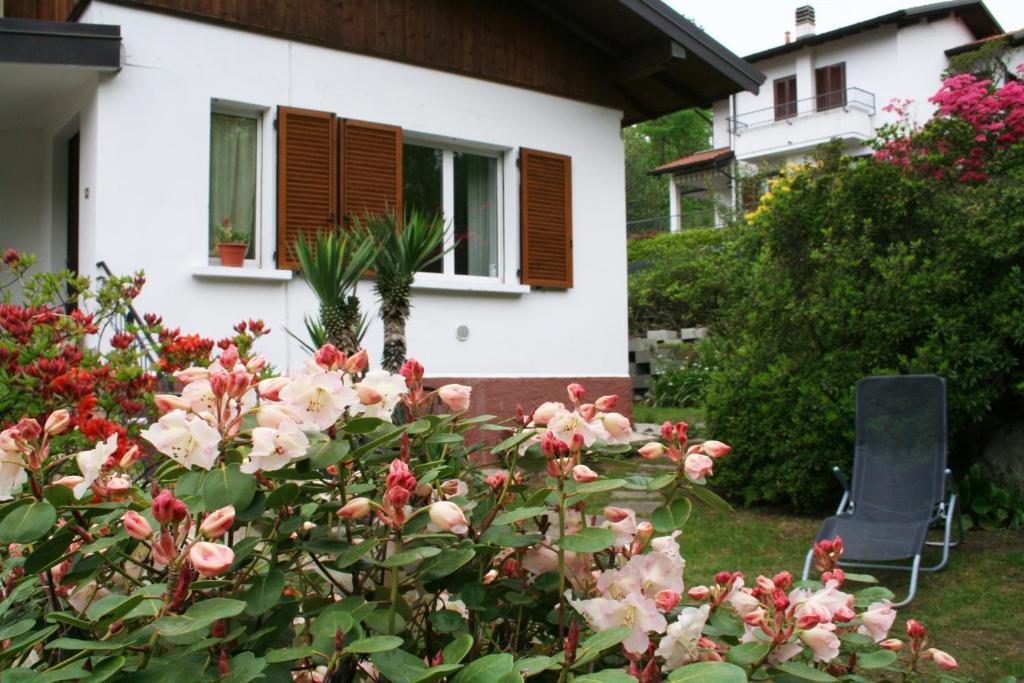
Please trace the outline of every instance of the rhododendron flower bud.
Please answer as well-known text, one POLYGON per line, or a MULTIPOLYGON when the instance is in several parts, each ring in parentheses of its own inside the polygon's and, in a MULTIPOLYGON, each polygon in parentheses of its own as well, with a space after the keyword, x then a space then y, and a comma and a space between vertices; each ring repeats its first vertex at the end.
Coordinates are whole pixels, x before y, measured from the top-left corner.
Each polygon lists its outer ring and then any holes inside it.
POLYGON ((568 451, 568 447, 550 431, 546 431, 541 438, 541 448, 543 453, 550 458, 564 453, 568 451))
POLYGON ((923 639, 926 635, 926 629, 916 619, 909 619, 906 623, 906 630, 908 635, 911 639, 918 640, 923 639))
POLYGON ((187 401, 178 396, 171 394, 155 394, 153 398, 156 406, 158 410, 164 413, 174 410, 180 410, 189 411, 192 405, 187 401))
POLYGON ((565 661, 567 666, 572 666, 575 660, 577 648, 579 643, 580 634, 579 621, 573 620, 570 625, 566 640, 565 651, 565 661))
POLYGON ((658 592, 655 598, 655 602, 658 609, 663 612, 667 612, 674 608, 681 600, 681 595, 677 592, 669 590, 663 590, 658 592))
POLYGON ((766 613, 764 609, 760 607, 757 607, 743 615, 743 621, 750 626, 757 626, 765 623, 766 613))
POLYGON ((810 611, 802 614, 797 620, 797 626, 802 629, 808 629, 812 628, 823 621, 821 614, 815 611, 810 611))
POLYGON ((421 497, 428 497, 432 493, 433 489, 431 484, 429 482, 425 483, 419 483, 416 487, 414 491, 416 496, 421 497))
POLYGON ((561 477, 567 474, 572 470, 574 461, 572 458, 563 457, 561 458, 552 458, 547 461, 547 471, 550 476, 557 478, 561 477))
POLYGON ((595 406, 599 411, 606 412, 612 411, 618 403, 619 399, 619 395, 605 395, 597 399, 594 403, 595 406))
POLYGON ((608 506, 603 509, 603 516, 609 521, 613 523, 617 523, 622 521, 630 516, 630 511, 620 507, 608 506))
POLYGON ((265 356, 261 355, 255 355, 248 360, 245 364, 246 371, 253 374, 259 373, 261 371, 267 366, 268 362, 265 356))
POLYGON ((659 458, 665 454, 666 449, 664 445, 658 442, 650 442, 638 449, 638 454, 643 458, 651 460, 659 458))
POLYGON ((350 500, 343 506, 339 509, 338 514, 346 519, 353 520, 360 520, 365 518, 369 513, 371 509, 371 502, 368 498, 362 497, 357 497, 350 500))
POLYGON ((147 520, 138 513, 132 510, 127 510, 122 519, 123 525, 128 535, 135 540, 147 540, 153 536, 153 529, 147 520))
POLYGON ((508 473, 502 470, 491 475, 485 478, 485 483, 497 494, 505 485, 508 480, 508 473))
POLYGON ((578 431, 572 434, 569 445, 569 450, 574 453, 577 453, 582 450, 585 445, 585 437, 578 431))
POLYGON ((386 479, 386 484, 387 488, 398 487, 411 491, 415 489, 417 484, 417 480, 405 462, 399 459, 393 459, 389 467, 389 473, 386 479))
POLYGON ((235 510, 233 506, 229 505, 208 514, 199 527, 200 534, 209 539, 216 539, 221 537, 229 531, 233 525, 235 520, 235 510))
POLYGON ((28 441, 38 438, 42 433, 42 429, 37 420, 30 418, 21 418, 16 426, 17 433, 22 438, 28 441))
POLYGON ((346 356, 337 347, 332 344, 325 344, 318 349, 314 355, 314 362, 324 370, 335 370, 345 362, 346 356))
POLYGON ((178 502, 170 490, 165 489, 153 499, 151 509, 154 519, 161 525, 168 525, 175 521, 175 503, 178 502))
POLYGON ((396 486, 388 489, 385 493, 385 500, 394 508, 399 510, 405 506, 411 496, 411 492, 404 488, 396 486))
POLYGON ((573 478, 580 483, 586 483, 596 481, 599 477, 598 473, 587 466, 581 464, 573 467, 573 478))
POLYGON ((703 452, 707 455, 715 458, 719 458, 725 456, 732 450, 731 447, 719 441, 709 440, 701 444, 703 452))
POLYGON ((468 386, 457 384, 448 384, 438 388, 438 395, 442 402, 453 412, 461 412, 469 409, 472 388, 468 386))
POLYGON ((228 374, 223 372, 219 372, 212 375, 209 380, 210 388, 215 397, 221 397, 227 394, 229 382, 228 374))
POLYGON ((130 480, 122 476, 117 476, 109 479, 106 484, 106 494, 113 497, 122 496, 130 490, 131 486, 130 480))
POLYGON ((498 571, 496 569, 492 569, 485 573, 482 580, 484 585, 489 585, 495 581, 499 575, 498 571))
POLYGON ((227 371, 232 371, 239 360, 239 355, 237 349, 234 344, 230 344, 222 353, 219 359, 220 365, 227 371))
POLYGON ((344 366, 344 370, 349 373, 359 373, 367 368, 369 360, 367 351, 365 349, 361 349, 346 360, 344 366))
POLYGON ((83 477, 76 475, 67 475, 57 479, 52 482, 54 485, 58 485, 73 489, 84 481, 83 477))
POLYGON ((681 421, 676 423, 674 427, 674 434, 677 440, 678 440, 682 443, 686 443, 688 432, 688 423, 681 421))
POLYGON ((207 368, 197 367, 193 366, 185 369, 174 372, 173 376, 184 384, 189 384, 196 381, 209 379, 210 372, 207 368))
POLYGON ((240 398, 247 392, 251 383, 251 376, 243 369, 233 370, 228 376, 227 394, 234 398, 240 398))
POLYGON ((465 495, 468 491, 468 485, 457 479, 449 479, 441 483, 440 487, 443 493, 447 496, 465 495))
POLYGON ((787 609, 790 604, 789 600, 783 589, 777 587, 771 594, 773 605, 776 611, 781 612, 787 609))
POLYGON ((405 378, 407 387, 411 388, 417 383, 421 381, 424 375, 424 369, 422 365, 414 359, 410 358, 402 365, 398 373, 405 378))
POLYGON ((782 571, 775 575, 772 579, 777 588, 784 590, 788 590, 792 583, 793 578, 790 572, 786 571, 782 571))
POLYGON ((567 392, 571 402, 578 403, 582 400, 585 393, 584 387, 578 383, 572 383, 567 386, 567 392))
POLYGON ((684 470, 687 478, 696 483, 704 483, 706 476, 712 474, 713 462, 708 456, 701 454, 695 453, 687 456, 684 463, 684 470))
POLYGON ((155 562, 162 565, 169 565, 173 560, 176 554, 176 548, 173 536, 165 530, 160 535, 158 540, 152 545, 152 555, 155 562))
POLYGON ((586 421, 592 421, 595 417, 597 413, 597 410, 594 404, 587 403, 589 404, 584 404, 579 407, 578 411, 581 417, 586 421))
POLYGON ((710 589, 706 586, 701 585, 699 586, 692 587, 686 592, 691 599, 698 601, 705 601, 710 595, 710 589))
POLYGON ((654 530, 653 525, 648 521, 644 521, 637 524, 634 536, 635 540, 642 545, 646 543, 653 536, 654 530))
POLYGON ((443 531, 449 531, 458 534, 464 534, 468 532, 468 523, 461 509, 458 505, 449 501, 440 501, 432 504, 429 510, 429 515, 432 523, 443 531))
POLYGON ((958 664, 955 658, 943 651, 935 648, 930 648, 926 653, 934 662, 938 667, 944 670, 952 670, 957 668, 958 664))
POLYGON ((70 413, 65 409, 60 409, 51 413, 47 418, 44 427, 45 433, 51 436, 58 435, 64 432, 70 423, 70 413))
POLYGON ((121 468, 129 468, 137 459, 140 453, 140 449, 137 445, 133 445, 127 450, 118 463, 121 468))
POLYGON ((835 582, 837 588, 842 587, 845 582, 845 572, 840 568, 836 567, 834 570, 823 572, 821 579, 822 584, 827 586, 831 582, 835 582))
POLYGON ((374 405, 382 402, 384 397, 377 389, 372 386, 365 383, 360 383, 353 386, 360 402, 364 405, 374 405))
POLYGON ((671 421, 665 421, 661 427, 661 434, 662 438, 666 441, 672 441, 674 437, 674 426, 671 421))
POLYGON ((727 585, 732 578, 732 573, 725 571, 720 571, 715 575, 714 579, 717 584, 722 585, 727 585))
POLYGON ((234 563, 234 554, 231 548, 224 545, 202 541, 194 544, 189 552, 189 559, 196 570, 200 575, 209 578, 223 573, 234 563))
POLYGON ((892 651, 898 651, 903 648, 904 644, 901 640, 894 638, 890 638, 880 641, 878 644, 881 648, 892 651))
POLYGON ((757 586, 767 593, 770 593, 775 590, 775 586, 774 582, 770 579, 762 575, 759 575, 756 580, 757 586))
MULTIPOLYGON (((261 397, 275 401, 280 399, 279 392, 291 382, 291 378, 282 376, 280 377, 274 377, 262 380, 257 385, 257 389, 261 397)), ((265 409, 265 406, 260 409, 265 409)))
POLYGON ((852 608, 846 605, 840 607, 833 613, 832 617, 834 621, 844 623, 853 620, 856 616, 856 614, 852 608))

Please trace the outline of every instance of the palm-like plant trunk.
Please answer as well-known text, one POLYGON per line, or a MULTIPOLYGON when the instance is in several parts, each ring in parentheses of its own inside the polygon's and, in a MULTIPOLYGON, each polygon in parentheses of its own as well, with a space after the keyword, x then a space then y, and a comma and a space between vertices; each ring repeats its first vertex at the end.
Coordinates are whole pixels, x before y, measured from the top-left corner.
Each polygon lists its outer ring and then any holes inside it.
POLYGON ((406 360, 407 347, 406 338, 406 321, 410 315, 411 309, 408 286, 396 286, 381 291, 381 297, 380 316, 382 320, 384 336, 382 358, 382 367, 392 373, 397 373, 406 360))
POLYGON ((320 310, 320 319, 325 331, 326 341, 350 356, 359 350, 359 326, 360 322, 358 300, 355 296, 344 299, 321 303, 320 310))

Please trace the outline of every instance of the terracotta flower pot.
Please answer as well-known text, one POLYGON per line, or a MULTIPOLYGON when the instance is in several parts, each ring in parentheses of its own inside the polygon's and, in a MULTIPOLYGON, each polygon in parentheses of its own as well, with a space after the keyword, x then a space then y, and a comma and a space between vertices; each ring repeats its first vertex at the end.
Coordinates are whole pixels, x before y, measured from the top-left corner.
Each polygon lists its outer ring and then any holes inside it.
POLYGON ((248 244, 244 243, 220 243, 217 245, 222 266, 238 267, 242 267, 248 250, 248 244))

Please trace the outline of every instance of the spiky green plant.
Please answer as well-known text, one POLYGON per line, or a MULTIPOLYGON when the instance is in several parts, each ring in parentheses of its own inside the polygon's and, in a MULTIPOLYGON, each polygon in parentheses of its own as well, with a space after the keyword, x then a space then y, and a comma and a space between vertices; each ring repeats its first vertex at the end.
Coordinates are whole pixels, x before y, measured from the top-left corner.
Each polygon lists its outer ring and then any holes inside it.
POLYGON ((322 343, 330 343, 348 354, 358 351, 366 322, 360 314, 359 301, 355 292, 356 284, 372 265, 379 247, 360 230, 348 231, 333 229, 319 232, 315 239, 300 239, 295 242, 296 253, 307 282, 319 300, 319 320, 307 320, 306 326, 313 342, 317 347, 322 343))
POLYGON ((406 359, 406 322, 411 313, 411 288, 415 275, 442 257, 446 250, 445 245, 446 226, 440 216, 410 210, 400 224, 394 214, 376 215, 366 214, 362 221, 354 220, 355 230, 368 236, 378 247, 373 264, 375 275, 374 286, 380 302, 380 315, 383 325, 384 338, 382 360, 382 368, 397 373, 406 359))

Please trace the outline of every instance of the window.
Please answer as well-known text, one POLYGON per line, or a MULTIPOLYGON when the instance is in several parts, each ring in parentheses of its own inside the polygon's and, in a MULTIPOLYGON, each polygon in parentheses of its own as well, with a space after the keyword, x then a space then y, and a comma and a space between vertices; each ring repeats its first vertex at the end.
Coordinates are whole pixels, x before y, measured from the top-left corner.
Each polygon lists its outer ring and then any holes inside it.
POLYGON ((816 106, 818 112, 846 106, 846 98, 845 62, 816 69, 815 74, 816 96, 816 106))
POLYGON ((797 100, 796 77, 794 75, 774 80, 774 95, 775 117, 776 121, 782 120, 793 117, 797 115, 797 100))
POLYGON ((211 117, 210 168, 210 253, 215 256, 224 230, 228 228, 249 243, 246 258, 255 258, 256 251, 258 142, 260 123, 259 114, 246 115, 230 113, 212 112, 211 117))
POLYGON ((476 150, 468 150, 411 142, 403 145, 403 202, 406 210, 415 209, 425 213, 443 215, 449 226, 450 237, 454 246, 443 257, 425 270, 439 274, 500 278, 499 218, 500 214, 500 154, 476 150))

